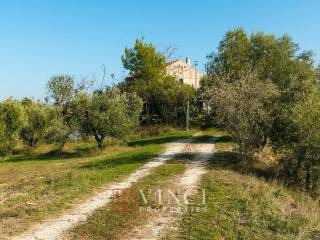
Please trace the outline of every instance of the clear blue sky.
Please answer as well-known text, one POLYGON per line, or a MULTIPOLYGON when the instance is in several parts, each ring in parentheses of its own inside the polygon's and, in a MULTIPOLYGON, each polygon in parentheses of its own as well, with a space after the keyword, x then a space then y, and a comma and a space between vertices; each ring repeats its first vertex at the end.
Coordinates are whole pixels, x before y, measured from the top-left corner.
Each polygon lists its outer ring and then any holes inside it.
MULTIPOLYGON (((28 96, 42 99, 45 95, 45 83, 52 74, 64 73, 71 74, 78 78, 84 77, 95 78, 100 82, 102 75, 102 64, 106 64, 107 76, 114 72, 119 79, 123 71, 120 58, 126 46, 132 46, 135 39, 142 36, 160 48, 171 46, 177 47, 176 57, 183 58, 187 56, 199 62, 199 67, 203 66, 206 60, 205 56, 216 49, 225 32, 236 27, 242 27, 248 31, 262 31, 279 35, 287 33, 304 49, 309 49, 314 51, 318 60, 320 55, 320 1, 316 0, 267 0, 220 1, 208 0, 163 0, 159 1, 147 0, 128 0, 100 1, 90 0, 84 1, 60 0, 2 0, 0 4, 0 99, 10 96, 19 97, 28 96)), ((111 83, 110 77, 107 82, 111 83)))

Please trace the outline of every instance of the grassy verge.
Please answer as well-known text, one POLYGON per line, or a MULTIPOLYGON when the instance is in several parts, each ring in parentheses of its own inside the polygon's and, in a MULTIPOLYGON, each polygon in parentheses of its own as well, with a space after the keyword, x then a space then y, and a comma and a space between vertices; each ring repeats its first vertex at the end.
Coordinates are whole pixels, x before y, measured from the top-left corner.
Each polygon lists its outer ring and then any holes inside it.
POLYGON ((159 134, 151 137, 137 138, 131 141, 125 146, 113 145, 108 147, 103 151, 97 150, 92 142, 80 143, 71 143, 67 145, 65 151, 61 153, 54 152, 50 146, 42 146, 28 155, 15 155, 8 159, 0 161, 0 230, 2 236, 16 234, 26 229, 31 224, 47 217, 58 213, 90 195, 94 191, 98 190, 99 186, 121 179, 143 165, 147 161, 159 154, 163 147, 163 143, 169 142, 179 138, 191 136, 194 132, 192 131, 187 132, 178 130, 172 130, 171 132, 159 134))
MULTIPOLYGON (((110 204, 98 210, 89 218, 87 222, 71 230, 67 238, 70 239, 94 239, 98 240, 113 239, 121 239, 125 233, 134 227, 137 226, 146 221, 148 217, 148 213, 139 209, 140 206, 147 207, 156 207, 155 202, 149 201, 147 205, 144 204, 140 195, 138 195, 138 208, 128 208, 128 211, 123 211, 116 206, 110 204)), ((145 190, 159 188, 165 187, 168 188, 168 180, 171 180, 176 176, 183 173, 185 169, 185 165, 182 162, 173 160, 153 170, 150 175, 145 177, 133 185, 131 189, 141 189, 145 190)))
MULTIPOLYGON (((219 151, 210 161, 210 170, 203 178, 201 187, 206 189, 208 212, 193 212, 184 215, 179 225, 179 230, 176 232, 169 232, 166 239, 259 239, 319 239, 320 233, 320 223, 319 203, 303 193, 291 191, 277 183, 267 181, 262 177, 258 177, 250 171, 246 171, 245 166, 240 167, 239 160, 240 159, 236 153, 228 151, 233 143, 226 141, 228 137, 223 135, 218 142, 217 147, 219 151)), ((202 198, 196 195, 195 198, 202 198)))

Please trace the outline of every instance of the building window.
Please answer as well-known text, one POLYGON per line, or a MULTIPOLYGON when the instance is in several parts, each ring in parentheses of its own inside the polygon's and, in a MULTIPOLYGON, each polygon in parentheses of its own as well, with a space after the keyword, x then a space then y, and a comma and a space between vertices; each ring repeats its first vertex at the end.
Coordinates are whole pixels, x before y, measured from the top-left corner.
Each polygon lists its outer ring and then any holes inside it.
POLYGON ((183 79, 179 79, 179 83, 182 84, 184 84, 184 80, 183 79))

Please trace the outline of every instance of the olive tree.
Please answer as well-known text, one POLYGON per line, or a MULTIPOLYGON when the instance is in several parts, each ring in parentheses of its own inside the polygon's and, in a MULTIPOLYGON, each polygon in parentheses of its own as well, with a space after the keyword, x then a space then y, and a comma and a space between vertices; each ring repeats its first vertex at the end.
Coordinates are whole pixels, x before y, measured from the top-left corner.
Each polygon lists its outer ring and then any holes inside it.
POLYGON ((106 137, 119 138, 123 138, 132 132, 139 122, 139 117, 142 107, 142 100, 134 94, 122 93, 118 89, 113 87, 97 91, 91 94, 84 94, 86 93, 79 94, 74 103, 73 108, 74 114, 79 127, 79 131, 83 134, 94 137, 97 143, 99 148, 102 148, 106 137))
POLYGON ((47 87, 47 93, 49 98, 53 99, 54 106, 50 114, 51 116, 51 122, 46 135, 47 140, 60 144, 60 148, 61 150, 68 139, 70 135, 76 133, 74 116, 72 108, 73 102, 77 96, 83 92, 91 85, 92 85, 92 81, 88 81, 84 79, 78 82, 75 81, 74 77, 67 75, 55 75, 48 80, 47 87))
POLYGON ((25 126, 21 129, 20 135, 22 139, 29 147, 33 147, 37 144, 39 140, 43 139, 44 136, 47 129, 48 123, 48 107, 43 104, 35 102, 30 99, 26 98, 25 97, 22 101, 22 105, 26 115, 26 122, 25 126))
POLYGON ((1 152, 6 154, 11 152, 18 142, 20 138, 19 137, 21 129, 25 126, 26 122, 26 115, 22 106, 20 102, 12 98, 5 99, 0 105, 0 131, 1 129, 0 138, 2 140, 0 143, 1 152))
MULTIPOLYGON (((5 135, 6 128, 5 123, 3 118, 0 118, 0 155, 4 153, 5 151, 5 144, 4 146, 6 138, 5 135)), ((1 106, 0 108, 1 110, 1 106)))
MULTIPOLYGON (((316 72, 314 71, 312 54, 310 51, 300 52, 297 44, 287 35, 283 35, 278 37, 272 34, 265 34, 261 32, 256 32, 249 35, 243 29, 239 28, 227 32, 218 47, 217 51, 209 55, 207 66, 208 79, 202 83, 209 87, 213 83, 215 74, 224 75, 228 74, 230 77, 230 81, 236 81, 242 77, 242 73, 253 70, 257 73, 257 80, 263 81, 268 80, 274 84, 279 91, 276 102, 273 106, 273 115, 272 130, 270 137, 274 143, 278 145, 289 144, 295 140, 295 133, 296 129, 293 129, 292 123, 287 113, 291 107, 304 93, 309 91, 310 87, 314 84, 316 76, 316 72)), ((206 86, 200 89, 206 92, 206 86)))
POLYGON ((72 129, 70 126, 66 125, 63 114, 61 112, 61 108, 57 106, 51 106, 48 110, 47 116, 48 118, 48 123, 47 127, 45 131, 44 139, 49 143, 53 143, 59 146, 59 150, 62 150, 64 146, 68 140, 70 135, 75 128, 75 124, 73 119, 72 129))
POLYGON ((203 82, 200 91, 204 102, 209 102, 211 117, 232 132, 242 151, 248 151, 264 145, 268 139, 276 154, 280 151, 279 157, 283 159, 279 165, 281 173, 292 183, 302 185, 309 192, 319 192, 319 185, 320 181, 319 174, 320 137, 319 116, 320 97, 319 90, 319 69, 314 66, 313 54, 309 51, 300 51, 298 45, 287 35, 277 37, 272 34, 266 34, 259 32, 254 33, 249 36, 243 29, 237 29, 228 32, 220 43, 217 52, 210 55, 207 67, 208 78, 203 82))
POLYGON ((320 90, 318 86, 315 86, 310 93, 304 95, 302 99, 291 107, 289 116, 295 125, 297 130, 297 141, 292 144, 292 149, 293 155, 285 161, 285 175, 289 175, 290 179, 302 186, 305 190, 319 195, 320 189, 320 176, 319 178, 320 170, 320 121, 319 123, 320 115, 320 90))
POLYGON ((210 88, 207 88, 206 95, 209 99, 209 107, 215 111, 216 121, 221 125, 225 126, 232 134, 235 140, 239 145, 241 152, 249 152, 266 144, 271 127, 271 124, 273 119, 272 112, 270 107, 278 93, 276 87, 270 81, 260 81, 256 72, 248 71, 238 75, 239 76, 237 81, 233 81, 232 75, 215 75, 213 83, 210 88))
POLYGON ((56 75, 52 77, 51 77, 47 84, 47 92, 49 96, 49 97, 53 99, 55 104, 59 106, 63 106, 67 104, 73 99, 74 93, 75 84, 74 79, 72 76, 66 75, 56 75))

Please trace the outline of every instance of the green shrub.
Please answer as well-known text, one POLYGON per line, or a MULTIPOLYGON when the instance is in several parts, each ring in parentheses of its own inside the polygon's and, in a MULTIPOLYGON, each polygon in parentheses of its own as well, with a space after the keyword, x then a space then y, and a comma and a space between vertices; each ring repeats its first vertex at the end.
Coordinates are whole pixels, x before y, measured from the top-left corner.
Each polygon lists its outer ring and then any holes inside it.
POLYGON ((10 154, 12 150, 16 145, 20 138, 20 132, 22 128, 26 125, 26 115, 22 106, 20 102, 12 98, 5 99, 0 105, 0 141, 1 139, 0 146, 0 151, 4 154, 10 154))

